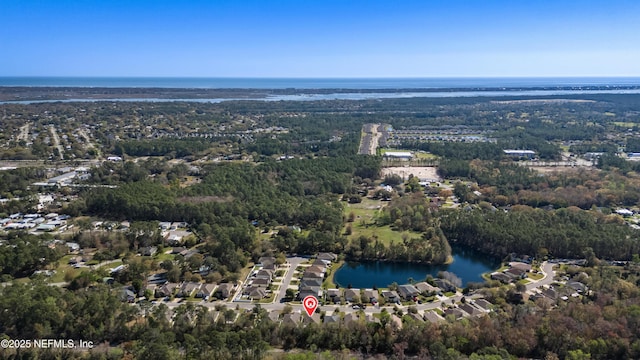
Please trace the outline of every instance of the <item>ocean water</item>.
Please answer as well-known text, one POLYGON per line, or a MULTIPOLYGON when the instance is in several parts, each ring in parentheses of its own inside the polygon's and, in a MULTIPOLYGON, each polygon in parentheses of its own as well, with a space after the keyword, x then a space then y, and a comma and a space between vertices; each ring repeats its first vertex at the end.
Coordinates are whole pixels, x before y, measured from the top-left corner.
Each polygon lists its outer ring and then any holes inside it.
POLYGON ((553 78, 549 77, 523 78, 371 78, 227 78, 221 77, 213 78, 165 77, 0 77, 0 86, 36 86, 43 87, 47 86, 64 87, 130 87, 153 88, 220 88, 285 89, 436 89, 519 88, 547 88, 570 87, 578 89, 593 86, 601 87, 605 86, 616 87, 640 86, 640 77, 591 77, 553 78))

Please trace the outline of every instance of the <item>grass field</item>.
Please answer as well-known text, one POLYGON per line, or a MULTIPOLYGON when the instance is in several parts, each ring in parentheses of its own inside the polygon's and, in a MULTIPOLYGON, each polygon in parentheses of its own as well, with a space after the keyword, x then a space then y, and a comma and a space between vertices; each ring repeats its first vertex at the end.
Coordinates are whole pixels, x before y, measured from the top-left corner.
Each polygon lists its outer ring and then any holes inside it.
POLYGON ((533 280, 539 280, 543 278, 544 276, 543 274, 539 273, 527 273, 528 277, 533 280))
POLYGON ((638 123, 630 122, 614 122, 612 123, 616 126, 628 128, 631 128, 637 125, 639 125, 638 123))
MULTIPOLYGON (((155 255, 155 259, 159 262, 161 262, 165 260, 174 260, 175 256, 174 254, 169 254, 162 252, 163 253, 158 253, 155 255)), ((164 251, 166 251, 165 249, 164 251)))
POLYGON ((325 280, 323 281, 323 285, 322 285, 324 289, 334 288, 338 288, 334 281, 334 278, 335 274, 340 267, 344 264, 344 261, 339 261, 339 262, 332 264, 329 274, 325 280))
POLYGON ((50 278, 50 282, 56 283, 65 281, 65 277, 68 273, 70 278, 74 278, 84 271, 88 271, 91 269, 84 267, 77 269, 72 266, 68 264, 69 260, 73 257, 75 257, 78 255, 68 255, 61 258, 58 262, 59 266, 55 269, 56 273, 50 278))
POLYGON ((356 204, 346 204, 344 211, 344 215, 348 217, 352 211, 355 216, 355 221, 351 223, 352 233, 348 238, 355 239, 362 235, 369 237, 377 237, 378 240, 387 245, 393 240, 401 240, 404 235, 411 237, 418 237, 422 235, 418 232, 406 231, 399 232, 394 230, 389 226, 376 226, 375 221, 376 217, 381 208, 385 206, 385 202, 363 198, 363 202, 356 204))

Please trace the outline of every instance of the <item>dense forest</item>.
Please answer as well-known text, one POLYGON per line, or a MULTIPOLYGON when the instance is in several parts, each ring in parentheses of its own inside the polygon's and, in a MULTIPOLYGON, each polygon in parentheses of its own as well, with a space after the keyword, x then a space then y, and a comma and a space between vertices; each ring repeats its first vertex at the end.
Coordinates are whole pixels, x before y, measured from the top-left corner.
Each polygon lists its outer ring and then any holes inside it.
POLYGON ((543 254, 561 258, 583 258, 590 254, 603 259, 630 260, 633 255, 640 252, 640 244, 637 239, 640 235, 640 231, 632 229, 628 225, 619 223, 617 216, 606 216, 600 213, 571 208, 548 211, 519 205, 506 212, 493 209, 456 212, 446 212, 440 217, 442 230, 450 241, 466 245, 493 255, 504 257, 511 253, 536 255, 543 254))

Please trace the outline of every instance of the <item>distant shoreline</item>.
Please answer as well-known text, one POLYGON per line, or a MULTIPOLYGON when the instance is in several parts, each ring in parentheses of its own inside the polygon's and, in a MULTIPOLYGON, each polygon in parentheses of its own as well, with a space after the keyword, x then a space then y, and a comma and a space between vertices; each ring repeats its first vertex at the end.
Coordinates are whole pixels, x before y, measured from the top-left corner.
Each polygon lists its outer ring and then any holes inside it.
POLYGON ((217 102, 239 100, 280 101, 362 100, 398 98, 432 98, 463 97, 554 96, 564 96, 602 94, 640 94, 640 78, 638 85, 604 85, 570 86, 504 87, 431 88, 279 88, 174 88, 152 87, 128 87, 16 86, 4 86, 0 84, 0 102, 7 103, 94 101, 184 101, 217 102))
POLYGON ((348 89, 352 90, 366 89, 379 92, 404 90, 421 91, 443 91, 491 89, 584 89, 588 87, 617 87, 640 86, 640 77, 442 77, 420 78, 272 78, 212 77, 78 77, 44 76, 0 76, 0 87, 51 87, 62 88, 66 87, 99 88, 139 88, 186 89, 200 90, 207 89, 247 89, 262 90, 275 89, 287 91, 304 89, 325 90, 334 92, 340 89, 348 89))

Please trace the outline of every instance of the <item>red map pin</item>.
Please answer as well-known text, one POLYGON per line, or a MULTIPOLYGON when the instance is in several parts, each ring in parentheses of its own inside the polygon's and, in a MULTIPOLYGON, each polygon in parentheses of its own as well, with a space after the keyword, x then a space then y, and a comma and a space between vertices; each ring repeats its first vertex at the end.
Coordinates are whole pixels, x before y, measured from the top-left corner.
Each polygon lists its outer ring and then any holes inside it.
POLYGON ((318 301, 316 297, 311 295, 304 297, 302 304, 303 303, 304 308, 309 316, 311 317, 317 308, 318 306, 318 301))

